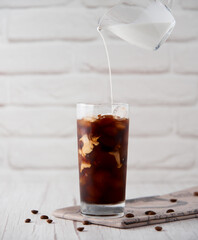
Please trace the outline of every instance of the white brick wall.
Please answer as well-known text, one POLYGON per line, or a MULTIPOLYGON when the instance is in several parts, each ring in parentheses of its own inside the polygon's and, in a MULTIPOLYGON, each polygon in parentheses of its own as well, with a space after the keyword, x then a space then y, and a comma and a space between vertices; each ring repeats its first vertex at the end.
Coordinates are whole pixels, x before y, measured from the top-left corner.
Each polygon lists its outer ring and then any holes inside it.
MULTIPOLYGON (((197 11, 190 11, 184 10, 186 11, 180 10, 175 10, 174 12, 174 16, 176 21, 176 25, 173 33, 171 34, 170 39, 172 41, 185 41, 196 40, 198 35, 198 23, 197 19, 198 15, 197 11)), ((188 1, 184 0, 186 1, 184 2, 190 2, 188 1)))
POLYGON ((0 168, 3 169, 5 168, 5 165, 7 161, 7 144, 5 140, 0 139, 0 168))
MULTIPOLYGON (((169 50, 167 46, 165 46, 158 51, 154 52, 136 48, 126 43, 120 42, 116 42, 118 43, 113 43, 109 44, 109 49, 110 59, 112 59, 111 64, 112 69, 113 73, 125 74, 128 73, 161 73, 168 72, 170 65, 170 57, 169 50)), ((94 43, 87 43, 76 47, 76 64, 79 70, 85 72, 108 72, 108 67, 104 48, 102 42, 98 44, 94 43)))
POLYGON ((173 57, 172 61, 173 65, 173 69, 176 73, 191 74, 198 74, 198 64, 197 66, 198 60, 198 44, 192 43, 186 43, 185 48, 180 45, 176 45, 175 43, 172 47, 172 53, 173 57))
POLYGON ((162 108, 164 109, 158 108, 142 108, 134 107, 136 108, 131 107, 130 112, 130 117, 131 121, 130 128, 130 136, 135 137, 146 137, 146 138, 150 136, 165 136, 171 134, 171 133, 173 129, 173 125, 174 117, 171 110, 168 108, 162 108))
POLYGON ((72 55, 70 47, 67 43, 48 43, 41 42, 43 43, 36 43, 4 44, 0 45, 0 72, 4 74, 25 74, 29 73, 33 74, 38 73, 62 73, 71 71, 72 67, 72 55))
MULTIPOLYGON (((96 31, 98 19, 107 9, 117 3, 117 0, 10 0, 0 0, 0 169, 66 169, 77 168, 75 106, 76 102, 107 102, 109 98, 109 89, 107 61, 102 41, 96 31)), ((131 104, 130 123, 129 168, 148 172, 158 171, 174 180, 174 172, 183 179, 185 174, 193 177, 198 166, 198 21, 198 0, 173 0, 173 10, 177 23, 176 27, 169 41, 158 52, 150 52, 136 48, 112 36, 107 36, 113 74, 113 91, 116 102, 127 102, 131 104)))
POLYGON ((8 82, 4 79, 2 78, 0 78, 0 106, 6 104, 8 102, 9 86, 8 82))
POLYGON ((111 7, 116 4, 120 2, 120 0, 107 0, 109 1, 103 0, 93 0, 95 1, 89 0, 82 0, 82 2, 86 5, 84 6, 91 7, 101 7, 105 6, 107 7, 111 7))
POLYGON ((92 74, 68 74, 66 75, 35 75, 37 76, 29 75, 21 76, 6 77, 6 81, 10 82, 10 102, 15 105, 50 105, 48 106, 57 105, 74 105, 79 102, 107 102, 108 97, 109 93, 109 87, 108 76, 92 74))
POLYGON ((14 10, 9 13, 8 22, 8 39, 11 41, 22 41, 57 40, 77 40, 81 41, 86 40, 95 40, 98 36, 97 32, 94 27, 96 23, 95 18, 96 13, 92 11, 88 11, 84 9, 69 9, 66 7, 61 7, 57 8, 53 8, 41 9, 29 9, 24 12, 24 10, 14 10))
POLYGON ((180 110, 178 120, 178 132, 181 136, 186 137, 198 137, 198 108, 188 108, 190 109, 180 110))
POLYGON ((3 8, 17 8, 34 7, 42 7, 47 6, 45 7, 56 5, 63 5, 68 3, 72 0, 41 0, 43 1, 37 0, 1 0, 0 3, 0 7, 3 8))
POLYGON ((150 107, 158 105, 164 106, 165 105, 175 106, 195 104, 197 100, 198 86, 198 76, 186 75, 182 76, 182 75, 165 74, 151 75, 143 75, 139 76, 132 74, 129 76, 124 76, 114 77, 114 85, 115 99, 120 102, 123 101, 138 105, 149 105, 150 107), (120 83, 122 83, 122 88, 118 88, 120 83))
POLYGON ((69 169, 72 167, 76 167, 77 163, 77 159, 76 155, 77 149, 77 143, 76 138, 58 138, 60 139, 54 138, 39 138, 31 139, 13 139, 9 142, 8 157, 9 166, 13 168, 20 169, 30 169, 28 168, 38 169, 42 168, 43 169, 69 169))
POLYGON ((75 118, 75 108, 62 108, 64 107, 56 108, 51 108, 47 107, 43 108, 29 108, 9 107, 0 109, 0 136, 15 136, 21 137, 25 136, 32 137, 51 137, 49 136, 58 137, 66 137, 73 136, 76 129, 75 118))
POLYGON ((150 138, 151 139, 136 139, 130 141, 129 159, 129 163, 133 168, 148 169, 174 169, 175 171, 183 169, 187 170, 191 169, 195 166, 196 156, 196 149, 193 143, 188 141, 182 140, 178 140, 170 138, 164 139, 159 138, 157 139, 150 138))
POLYGON ((182 7, 185 9, 198 10, 198 4, 197 0, 191 0, 185 1, 187 0, 182 0, 182 7))

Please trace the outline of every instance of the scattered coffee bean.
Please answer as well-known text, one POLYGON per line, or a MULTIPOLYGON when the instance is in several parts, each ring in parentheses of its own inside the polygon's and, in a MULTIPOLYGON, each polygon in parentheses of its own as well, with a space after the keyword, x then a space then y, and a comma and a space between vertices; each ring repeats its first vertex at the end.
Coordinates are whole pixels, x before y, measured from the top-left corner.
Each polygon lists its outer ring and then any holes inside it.
POLYGON ((53 221, 54 220, 50 219, 45 220, 50 224, 53 222, 53 221))
POLYGON ((39 218, 42 219, 48 219, 49 217, 45 215, 43 215, 39 218))
POLYGON ((165 212, 167 213, 171 213, 175 211, 173 209, 169 209, 165 212))
POLYGON ((77 230, 81 232, 84 230, 84 227, 78 227, 77 230))
POLYGON ((198 192, 194 192, 194 196, 198 196, 198 192))
POLYGON ((30 220, 29 218, 25 220, 25 223, 30 223, 31 222, 31 218, 30 220))
POLYGON ((162 231, 162 227, 158 226, 156 226, 155 229, 157 231, 162 231))
POLYGON ((177 199, 170 199, 170 202, 177 202, 177 199))
POLYGON ((131 213, 127 213, 125 216, 128 218, 133 218, 135 216, 131 213))
POLYGON ((85 225, 90 225, 92 223, 86 220, 82 222, 84 226, 85 225))
POLYGON ((34 214, 37 214, 38 212, 38 210, 32 210, 30 211, 34 214))
POLYGON ((156 213, 155 212, 150 210, 151 211, 146 211, 145 214, 148 215, 156 215, 156 213))

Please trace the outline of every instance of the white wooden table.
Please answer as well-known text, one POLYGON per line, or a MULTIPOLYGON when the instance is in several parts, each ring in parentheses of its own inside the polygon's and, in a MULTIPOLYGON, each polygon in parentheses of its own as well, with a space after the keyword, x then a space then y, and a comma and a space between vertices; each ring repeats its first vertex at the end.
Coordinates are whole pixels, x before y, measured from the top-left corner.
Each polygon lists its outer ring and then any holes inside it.
MULTIPOLYGON (((187 220, 173 223, 161 224, 163 228, 163 232, 157 232, 153 226, 143 227, 134 229, 122 230, 92 225, 86 225, 84 232, 78 232, 76 228, 83 225, 80 223, 54 218, 51 214, 53 210, 59 208, 75 204, 79 204, 79 199, 78 178, 77 171, 72 170, 70 171, 54 171, 20 172, 14 173, 6 172, 0 173, 0 239, 3 240, 52 240, 72 239, 83 240, 96 240, 105 239, 109 240, 122 239, 120 240, 133 239, 141 240, 146 239, 169 239, 179 240, 183 239, 188 240, 198 240, 198 219, 187 220), (44 220, 40 219, 41 214, 45 214, 49 216, 54 220, 54 224, 49 224, 44 220), (31 213, 31 209, 38 209, 40 214, 34 215, 31 213), (32 223, 24 223, 25 218, 31 218, 32 223)), ((127 187, 127 198, 133 198, 142 196, 157 195, 167 193, 196 185, 191 182, 187 183, 177 183, 173 184, 167 183, 133 183, 131 174, 129 173, 129 179, 127 187)))

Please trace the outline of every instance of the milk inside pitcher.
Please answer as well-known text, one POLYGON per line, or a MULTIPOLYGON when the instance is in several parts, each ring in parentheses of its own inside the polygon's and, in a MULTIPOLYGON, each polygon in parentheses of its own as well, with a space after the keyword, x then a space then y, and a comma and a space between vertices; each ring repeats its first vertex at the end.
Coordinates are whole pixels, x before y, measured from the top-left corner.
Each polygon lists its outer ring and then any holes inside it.
POLYGON ((111 32, 118 37, 136 46, 150 50, 156 50, 167 40, 171 33, 176 23, 169 6, 170 6, 171 1, 153 0, 126 0, 121 3, 115 6, 105 13, 103 17, 100 19, 98 28, 101 32, 103 30, 111 32))

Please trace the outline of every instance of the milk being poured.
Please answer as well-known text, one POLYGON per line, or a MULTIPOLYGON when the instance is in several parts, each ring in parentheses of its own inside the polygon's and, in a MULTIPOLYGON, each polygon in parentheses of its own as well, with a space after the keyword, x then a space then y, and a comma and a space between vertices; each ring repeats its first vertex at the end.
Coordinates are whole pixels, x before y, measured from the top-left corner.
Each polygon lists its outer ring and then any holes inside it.
POLYGON ((170 29, 171 23, 165 22, 160 22, 158 23, 143 23, 121 24, 110 26, 109 29, 110 31, 124 40, 136 46, 150 50, 154 50, 158 48, 159 44, 163 38, 165 33, 170 29))
POLYGON ((113 97, 112 84, 111 69, 109 55, 106 43, 101 31, 103 29, 107 30, 111 32, 115 35, 124 40, 134 45, 145 49, 152 50, 156 50, 164 43, 171 33, 175 25, 175 21, 172 15, 169 10, 166 6, 162 4, 160 0, 156 0, 151 3, 145 8, 140 7, 136 13, 133 9, 130 13, 129 6, 121 7, 120 14, 119 18, 115 21, 115 16, 119 17, 118 16, 119 11, 117 7, 115 12, 111 20, 111 16, 105 19, 107 23, 100 26, 97 29, 102 39, 104 44, 107 57, 109 72, 110 80, 111 98, 111 102, 113 105, 113 97), (119 23, 119 19, 123 19, 123 15, 127 20, 127 23, 119 23), (132 15, 133 13, 136 18, 131 22, 128 20, 132 15), (126 18, 127 13, 129 15, 126 18))
POLYGON ((104 38, 98 26, 97 30, 99 33, 103 41, 103 43, 104 45, 107 58, 109 72, 110 84, 110 101, 112 105, 113 103, 113 92, 112 81, 112 77, 111 68, 109 55, 107 46, 104 38))

